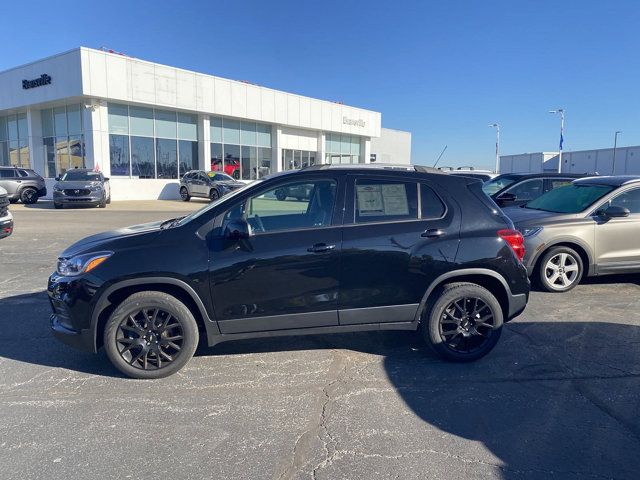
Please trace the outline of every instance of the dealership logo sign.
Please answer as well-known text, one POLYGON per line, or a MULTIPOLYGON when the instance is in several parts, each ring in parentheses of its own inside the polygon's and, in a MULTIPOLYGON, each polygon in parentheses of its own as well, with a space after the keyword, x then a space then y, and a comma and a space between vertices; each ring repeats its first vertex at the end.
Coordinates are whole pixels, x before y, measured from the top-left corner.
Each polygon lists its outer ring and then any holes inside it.
POLYGON ((343 124, 347 125, 356 126, 364 128, 366 126, 366 122, 361 119, 351 119, 345 116, 343 116, 343 124))
POLYGON ((51 85, 52 79, 48 74, 42 74, 38 79, 30 80, 22 80, 22 89, 29 89, 47 85, 51 85))

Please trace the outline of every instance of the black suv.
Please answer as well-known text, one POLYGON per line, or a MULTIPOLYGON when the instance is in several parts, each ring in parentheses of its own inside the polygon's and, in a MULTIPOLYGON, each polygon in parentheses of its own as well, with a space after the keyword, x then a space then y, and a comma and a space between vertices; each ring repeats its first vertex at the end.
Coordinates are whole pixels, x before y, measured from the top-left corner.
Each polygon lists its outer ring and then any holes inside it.
POLYGON ((559 187, 570 184, 573 180, 589 176, 585 174, 541 173, 517 173, 515 174, 502 174, 484 183, 483 188, 484 192, 488 195, 501 207, 519 206, 527 203, 539 197, 545 193, 559 187))
POLYGON ((520 260, 524 254, 523 238, 510 221, 482 191, 479 180, 443 174, 421 167, 399 169, 316 166, 268 176, 234 192, 185 217, 93 235, 69 247, 59 257, 57 271, 49 278, 48 291, 53 312, 51 323, 54 335, 67 344, 93 353, 103 346, 111 362, 126 375, 137 378, 159 378, 175 373, 192 357, 201 334, 210 347, 222 341, 246 338, 371 330, 419 330, 425 341, 441 356, 452 361, 471 361, 486 355, 497 343, 503 323, 523 312, 530 292, 527 273, 520 260), (278 201, 275 192, 282 188, 295 189, 310 188, 310 199, 278 201))
POLYGON ((3 187, 8 193, 8 198, 13 202, 21 201, 25 204, 33 204, 37 202, 39 198, 46 196, 47 192, 45 181, 41 176, 31 169, 15 167, 0 166, 0 187, 3 187))

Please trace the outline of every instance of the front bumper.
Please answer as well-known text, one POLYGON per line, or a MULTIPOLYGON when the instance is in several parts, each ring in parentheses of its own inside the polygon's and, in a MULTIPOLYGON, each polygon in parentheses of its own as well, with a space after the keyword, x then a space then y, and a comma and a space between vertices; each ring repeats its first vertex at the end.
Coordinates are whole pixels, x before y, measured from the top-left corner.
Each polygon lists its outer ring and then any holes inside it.
POLYGON ((0 239, 10 236, 13 232, 14 223, 11 213, 8 213, 8 215, 4 217, 0 218, 0 239))
POLYGON ((101 203, 103 199, 103 192, 93 192, 89 195, 83 196, 74 196, 66 195, 62 192, 54 191, 53 195, 53 199, 54 203, 58 204, 69 205, 97 205, 101 203))
POLYGON ((85 277, 63 277, 54 272, 49 279, 47 291, 51 308, 53 312, 50 318, 51 329, 54 337, 66 344, 80 350, 96 353, 97 352, 95 334, 92 323, 93 302, 98 286, 93 284, 85 277))

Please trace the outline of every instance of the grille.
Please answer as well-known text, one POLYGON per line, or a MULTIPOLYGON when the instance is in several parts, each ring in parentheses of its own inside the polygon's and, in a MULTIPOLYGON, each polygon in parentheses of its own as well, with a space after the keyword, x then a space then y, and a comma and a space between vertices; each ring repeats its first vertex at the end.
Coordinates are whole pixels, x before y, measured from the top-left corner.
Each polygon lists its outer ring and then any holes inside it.
POLYGON ((90 190, 86 189, 65 189, 64 191, 65 195, 70 196, 86 196, 90 195, 90 190))

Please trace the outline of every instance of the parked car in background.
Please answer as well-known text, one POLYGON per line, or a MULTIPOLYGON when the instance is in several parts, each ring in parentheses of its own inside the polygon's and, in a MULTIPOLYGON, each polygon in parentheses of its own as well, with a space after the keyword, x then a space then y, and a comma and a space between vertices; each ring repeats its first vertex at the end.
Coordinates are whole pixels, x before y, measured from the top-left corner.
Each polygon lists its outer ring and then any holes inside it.
POLYGON ((45 181, 42 177, 33 170, 19 167, 0 166, 0 186, 7 191, 9 200, 13 202, 21 201, 25 204, 32 204, 37 202, 39 198, 46 196, 47 193, 45 181))
POLYGON ((474 361, 492 351, 501 334, 503 324, 520 314, 527 304, 530 283, 520 259, 524 253, 521 234, 513 229, 513 224, 481 190, 481 182, 463 177, 440 174, 420 167, 403 170, 324 165, 280 173, 256 181, 187 216, 95 235, 75 243, 60 254, 57 270, 49 279, 48 292, 53 312, 51 323, 54 336, 72 346, 95 353, 103 345, 110 361, 127 376, 150 379, 164 377, 180 370, 191 358, 201 337, 210 346, 229 340, 282 335, 319 334, 375 330, 416 330, 442 358, 453 361, 474 361), (274 192, 302 187, 311 190, 308 202, 279 202, 274 192))
POLYGON ((522 173, 518 174, 502 174, 488 181, 484 184, 483 189, 500 207, 519 206, 524 204, 537 198, 543 194, 555 188, 569 184, 576 179, 586 177, 586 174, 539 173, 522 173))
POLYGON ((235 179, 224 173, 215 171, 207 172, 200 170, 194 170, 186 172, 180 180, 180 186, 179 190, 182 201, 189 201, 191 197, 208 198, 213 201, 230 192, 246 186, 246 184, 235 179))
POLYGON ((295 199, 299 201, 309 200, 311 195, 311 189, 306 185, 296 185, 294 186, 281 188, 275 191, 275 196, 279 201, 283 201, 290 197, 295 199))
POLYGON ((104 177, 101 172, 97 172, 87 169, 72 169, 66 171, 62 177, 56 177, 56 183, 53 188, 53 201, 55 209, 60 209, 67 205, 80 205, 97 206, 101 208, 105 208, 107 204, 111 203, 111 196, 109 179, 104 177))
POLYGON ((526 253, 523 260, 528 272, 544 290, 551 292, 565 292, 575 287, 583 277, 619 273, 640 272, 640 177, 625 176, 603 177, 582 178, 545 194, 521 207, 511 207, 504 210, 524 236, 526 253))
POLYGON ((237 180, 240 179, 240 162, 238 159, 226 158, 224 161, 224 168, 223 165, 223 161, 219 159, 212 160, 211 165, 211 171, 221 172, 226 174, 237 180))
POLYGON ((10 204, 10 202, 7 191, 4 188, 0 187, 0 239, 7 237, 13 233, 13 217, 8 208, 10 204))
POLYGON ((489 170, 477 169, 473 167, 459 167, 454 169, 453 167, 440 167, 439 169, 449 174, 466 176, 466 177, 478 179, 484 182, 488 181, 497 176, 498 175, 489 170))

